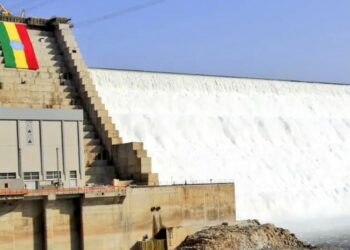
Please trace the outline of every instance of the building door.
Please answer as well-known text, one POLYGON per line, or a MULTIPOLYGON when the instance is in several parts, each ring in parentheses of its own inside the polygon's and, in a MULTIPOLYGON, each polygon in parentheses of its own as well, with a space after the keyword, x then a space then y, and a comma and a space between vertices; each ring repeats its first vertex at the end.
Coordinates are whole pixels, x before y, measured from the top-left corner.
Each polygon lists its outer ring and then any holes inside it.
POLYGON ((70 171, 70 187, 72 188, 76 188, 78 186, 77 183, 78 185, 77 180, 77 171, 70 171))
POLYGON ((39 172, 24 172, 24 182, 26 186, 27 189, 36 189, 37 187, 36 183, 39 179, 39 172))

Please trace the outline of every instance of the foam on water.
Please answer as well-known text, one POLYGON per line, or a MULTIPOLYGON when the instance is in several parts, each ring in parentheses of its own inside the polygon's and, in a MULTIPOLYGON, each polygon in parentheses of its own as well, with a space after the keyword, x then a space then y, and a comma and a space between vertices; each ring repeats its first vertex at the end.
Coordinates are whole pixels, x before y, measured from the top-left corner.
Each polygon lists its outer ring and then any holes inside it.
POLYGON ((154 172, 159 172, 161 181, 185 180, 233 179, 236 184, 237 214, 239 219, 252 218, 273 222, 300 231, 316 228, 334 227, 337 223, 350 228, 350 155, 350 86, 265 80, 152 73, 94 69, 91 73, 98 90, 125 142, 132 141, 143 141, 152 159, 154 172))

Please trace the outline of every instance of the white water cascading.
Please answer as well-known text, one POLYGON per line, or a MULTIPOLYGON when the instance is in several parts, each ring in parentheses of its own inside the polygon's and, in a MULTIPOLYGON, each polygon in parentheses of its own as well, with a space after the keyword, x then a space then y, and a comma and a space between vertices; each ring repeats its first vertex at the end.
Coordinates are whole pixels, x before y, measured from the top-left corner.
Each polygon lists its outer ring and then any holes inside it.
POLYGON ((160 173, 161 181, 167 182, 178 180, 208 180, 233 179, 236 185, 237 214, 239 219, 254 218, 275 223, 299 231, 305 231, 311 228, 332 228, 350 226, 350 86, 329 84, 219 77, 93 69, 91 74, 98 90, 124 141, 143 141, 152 159, 153 170, 160 173))

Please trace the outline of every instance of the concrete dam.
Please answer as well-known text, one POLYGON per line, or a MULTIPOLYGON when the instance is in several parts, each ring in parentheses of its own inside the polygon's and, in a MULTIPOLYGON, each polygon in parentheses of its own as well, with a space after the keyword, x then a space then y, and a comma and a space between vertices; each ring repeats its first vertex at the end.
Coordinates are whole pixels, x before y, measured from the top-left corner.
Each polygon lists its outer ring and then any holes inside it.
MULTIPOLYGON (((189 235, 207 226, 235 223, 235 187, 233 182, 178 183, 160 184, 158 173, 154 172, 150 155, 142 141, 127 140, 118 128, 119 121, 113 121, 94 84, 72 32, 70 19, 58 17, 48 19, 19 17, 6 14, 0 16, 0 187, 0 250, 36 250, 73 250, 111 250, 174 249, 189 235)), ((129 98, 128 102, 132 105, 133 100, 129 98)), ((161 167, 167 168, 168 163, 161 167)))
POLYGON ((160 181, 167 183, 186 180, 234 179, 236 186, 236 202, 238 219, 256 218, 263 221, 276 223, 298 232, 317 230, 324 230, 348 227, 350 219, 350 151, 350 86, 334 84, 208 76, 115 70, 91 69, 90 71, 95 85, 112 117, 127 140, 141 140, 152 157, 154 170, 160 173, 160 181))
POLYGON ((348 109, 350 89, 345 85, 147 72, 93 69, 88 68, 73 35, 69 19, 58 17, 48 19, 0 15, 0 221, 0 249, 12 250, 16 249, 94 249, 109 250, 174 249, 187 236, 207 226, 234 223, 237 215, 238 219, 255 218, 299 231, 314 228, 339 227, 349 224, 350 187, 349 168, 350 113, 348 109))

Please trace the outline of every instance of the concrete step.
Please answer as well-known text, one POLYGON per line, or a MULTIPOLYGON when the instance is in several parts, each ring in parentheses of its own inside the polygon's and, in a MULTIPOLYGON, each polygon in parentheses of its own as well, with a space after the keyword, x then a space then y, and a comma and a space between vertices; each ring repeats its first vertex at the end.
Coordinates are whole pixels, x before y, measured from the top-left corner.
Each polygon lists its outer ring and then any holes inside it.
POLYGON ((46 58, 49 55, 60 55, 61 53, 60 48, 59 50, 58 44, 52 43, 44 43, 42 44, 33 44, 34 51, 36 52, 36 55, 38 59, 42 58, 46 58))
POLYGON ((122 142, 122 138, 120 137, 113 137, 109 140, 111 140, 111 145, 116 145, 124 143, 122 142))
MULTIPOLYGON (((34 50, 36 53, 37 57, 40 57, 40 54, 38 53, 44 52, 50 52, 50 54, 60 54, 61 52, 57 43, 55 42, 49 42, 51 43, 45 42, 41 43, 37 42, 34 42, 33 45, 34 50)), ((43 56, 49 54, 47 53, 46 54, 42 54, 43 56)))
POLYGON ((23 100, 25 101, 12 101, 11 103, 7 103, 9 102, 5 100, 0 100, 4 105, 2 106, 7 107, 26 108, 36 108, 55 109, 63 109, 61 108, 70 109, 74 109, 74 107, 69 107, 71 106, 65 103, 61 103, 54 101, 41 102, 31 101, 23 100))
POLYGON ((67 61, 65 60, 64 56, 61 53, 60 51, 56 51, 56 53, 53 53, 52 50, 48 49, 45 49, 45 51, 40 51, 40 53, 42 53, 46 52, 46 54, 42 54, 38 55, 37 60, 38 58, 40 62, 59 62, 63 63, 67 61))
POLYGON ((1 107, 16 108, 25 108, 44 109, 68 109, 66 110, 73 109, 77 109, 73 106, 67 106, 58 104, 44 103, 27 103, 19 102, 13 103, 3 102, 1 99, 0 101, 0 105, 1 107))
POLYGON ((92 138, 90 139, 95 138, 96 138, 95 133, 92 131, 84 131, 83 136, 84 134, 84 139, 92 138))
POLYGON ((39 77, 41 76, 30 78, 32 77, 23 77, 6 75, 2 75, 0 76, 0 80, 2 83, 19 84, 23 84, 41 85, 39 84, 45 85, 49 84, 66 85, 72 85, 71 81, 63 80, 59 79, 61 78, 55 78, 39 77))
POLYGON ((89 175, 93 174, 106 173, 106 171, 110 171, 114 172, 114 166, 112 166, 108 165, 108 162, 107 165, 98 165, 91 166, 85 169, 85 173, 89 175))
POLYGON ((83 129, 84 131, 93 132, 95 131, 94 126, 89 124, 87 125, 88 124, 84 124, 83 129))
POLYGON ((53 85, 49 84, 41 85, 40 87, 40 91, 36 91, 39 89, 37 85, 29 85, 23 84, 25 85, 19 84, 3 84, 2 89, 0 89, 0 92, 8 93, 10 94, 14 94, 18 92, 24 93, 26 94, 30 92, 43 92, 54 93, 71 94, 71 97, 77 97, 79 96, 74 87, 70 86, 53 85))
POLYGON ((84 146, 95 145, 100 145, 101 142, 99 138, 84 138, 84 146))
POLYGON ((107 160, 105 159, 104 158, 103 152, 86 152, 84 153, 85 159, 85 166, 88 167, 89 167, 91 163, 97 160, 107 160))
POLYGON ((58 73, 68 73, 69 71, 66 67, 54 66, 40 66, 40 72, 58 73))
POLYGON ((65 109, 70 110, 68 109, 72 110, 70 109, 79 110, 81 111, 82 109, 80 106, 76 105, 71 105, 67 107, 63 107, 63 109, 65 109))
POLYGON ((74 105, 73 109, 82 110, 84 109, 84 107, 80 105, 74 105))
POLYGON ((74 104, 71 98, 66 98, 63 93, 58 92, 54 93, 47 92, 25 91, 21 92, 17 91, 8 91, 0 90, 0 98, 8 100, 9 102, 22 101, 31 101, 35 102, 40 101, 55 101, 65 103, 72 105, 74 105, 74 104))
POLYGON ((105 123, 106 122, 101 122, 99 119, 99 124, 101 124, 102 129, 106 132, 107 132, 108 135, 109 132, 107 131, 111 131, 110 133, 114 133, 114 131, 116 131, 115 125, 111 122, 105 123))
POLYGON ((58 42, 55 37, 36 36, 35 38, 34 36, 32 40, 31 38, 31 41, 34 47, 36 44, 37 46, 44 45, 44 46, 48 44, 54 44, 58 46, 58 42))
POLYGON ((109 130, 108 132, 108 136, 112 138, 119 137, 121 137, 119 135, 119 131, 117 130, 109 130))
POLYGON ((68 86, 52 85, 48 85, 42 86, 39 88, 36 86, 11 85, 9 85, 11 84, 2 84, 2 89, 0 89, 0 95, 8 95, 10 98, 10 95, 23 96, 23 97, 30 96, 44 96, 48 98, 60 98, 69 99, 76 98, 76 101, 80 100, 79 99, 78 93, 68 86))
POLYGON ((62 95, 65 94, 65 96, 72 93, 71 97, 76 97, 78 101, 79 100, 79 96, 74 87, 70 86, 61 85, 55 84, 27 84, 1 83, 2 87, 0 90, 0 92, 4 93, 13 94, 24 94, 26 95, 31 93, 35 94, 35 92, 42 92, 42 93, 46 92, 52 96, 54 96, 61 93, 62 95))
POLYGON ((30 104, 18 103, 14 103, 2 102, 0 99, 0 105, 1 107, 10 108, 39 108, 37 109, 47 108, 42 104, 32 104, 28 105, 30 104))
POLYGON ((38 58, 39 67, 65 67, 66 65, 67 64, 63 61, 56 60, 52 60, 49 58, 40 58, 39 60, 38 58))
POLYGON ((40 67, 40 69, 34 71, 34 70, 19 69, 13 68, 5 68, 1 69, 0 74, 1 76, 20 77, 25 78, 25 77, 29 78, 33 78, 40 77, 41 75, 46 78, 55 78, 59 79, 61 74, 67 73, 69 72, 67 68, 63 67, 59 67, 53 66, 48 67, 44 66, 45 67, 40 67))
POLYGON ((21 88, 17 88, 10 90, 4 89, 0 90, 0 97, 4 99, 8 99, 10 103, 12 99, 14 97, 20 99, 30 98, 34 100, 34 99, 43 100, 43 101, 48 100, 55 100, 67 103, 69 103, 69 105, 78 105, 78 97, 76 92, 64 91, 67 88, 62 88, 58 87, 56 88, 52 88, 51 91, 48 87, 48 91, 35 91, 35 88, 25 89, 21 88))
POLYGON ((48 54, 44 56, 44 59, 47 60, 58 61, 65 62, 64 56, 63 55, 59 53, 60 54, 48 54))
POLYGON ((142 149, 140 150, 136 150, 136 153, 137 157, 142 158, 147 157, 147 151, 142 149))
POLYGON ((29 29, 28 31, 29 37, 30 35, 31 40, 37 36, 45 37, 50 38, 54 38, 54 33, 53 31, 49 31, 39 30, 29 29))
MULTIPOLYGON (((56 49, 48 49, 38 48, 34 48, 35 52, 36 51, 38 63, 39 65, 39 70, 43 68, 44 67, 60 67, 67 66, 64 60, 63 61, 63 57, 58 57, 62 54, 59 53, 61 52, 56 49)), ((5 65, 3 56, 1 56, 0 60, 2 68, 5 68, 5 65)))
POLYGON ((96 152, 100 153, 103 152, 104 148, 102 145, 98 144, 99 145, 88 145, 84 146, 85 151, 88 152, 96 152))
POLYGON ((104 167, 108 166, 108 160, 94 160, 92 163, 91 162, 89 167, 104 167))
POLYGON ((31 40, 32 44, 50 43, 57 43, 57 42, 56 38, 52 35, 48 36, 42 35, 35 35, 31 37, 31 40))

